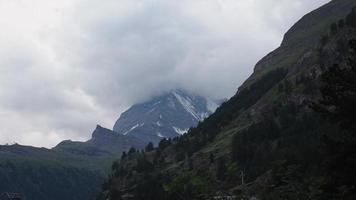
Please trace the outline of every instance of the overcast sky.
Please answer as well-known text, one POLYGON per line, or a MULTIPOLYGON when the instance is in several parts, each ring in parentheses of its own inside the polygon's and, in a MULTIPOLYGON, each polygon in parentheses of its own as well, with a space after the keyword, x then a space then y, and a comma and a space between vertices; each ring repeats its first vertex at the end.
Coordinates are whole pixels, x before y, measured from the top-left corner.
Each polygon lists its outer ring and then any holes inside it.
POLYGON ((155 95, 174 88, 180 88, 214 98, 228 97, 235 93, 237 88, 251 73, 256 62, 270 51, 279 46, 284 33, 303 15, 329 1, 327 0, 104 0, 0 0, 0 144, 17 142, 26 145, 52 147, 63 139, 84 140, 89 138, 97 123, 110 129, 122 111, 132 104, 144 101, 155 95))

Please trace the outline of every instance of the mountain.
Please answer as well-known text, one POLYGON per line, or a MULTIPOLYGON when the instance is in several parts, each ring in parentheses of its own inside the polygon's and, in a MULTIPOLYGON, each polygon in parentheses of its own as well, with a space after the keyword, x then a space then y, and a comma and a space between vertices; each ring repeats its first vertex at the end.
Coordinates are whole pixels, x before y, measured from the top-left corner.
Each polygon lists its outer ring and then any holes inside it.
POLYGON ((269 200, 296 199, 355 199, 355 163, 355 131, 353 123, 339 123, 340 119, 347 117, 346 122, 352 122, 355 105, 356 53, 356 9, 352 9, 356 4, 356 0, 334 0, 306 15, 293 26, 285 35, 281 46, 258 62, 253 73, 239 88, 236 94, 196 127, 180 137, 160 143, 158 147, 149 149, 145 152, 132 152, 122 158, 113 165, 112 175, 103 186, 103 190, 97 199, 143 199, 147 200, 176 199, 265 199, 269 200), (328 102, 331 106, 321 110, 316 102, 324 106, 328 102))
POLYGON ((67 140, 61 142, 52 149, 40 148, 18 145, 10 145, 0 146, 0 192, 15 192, 23 194, 29 200, 34 199, 38 200, 45 199, 66 199, 70 200, 85 199, 93 199, 98 191, 109 171, 113 161, 119 157, 123 151, 127 152, 132 147, 136 149, 143 149, 150 140, 156 143, 164 137, 175 137, 185 132, 188 128, 196 125, 215 110, 217 106, 215 102, 199 96, 189 94, 181 90, 175 90, 155 98, 145 103, 135 105, 121 115, 120 119, 116 123, 114 128, 117 132, 111 130, 97 125, 91 137, 88 141, 83 142, 67 140))
POLYGON ((143 148, 147 144, 132 136, 121 135, 98 125, 92 134, 91 139, 85 142, 63 141, 55 147, 51 149, 31 147, 32 146, 12 145, 0 146, 0 192, 14 192, 22 194, 28 200, 32 199, 37 200, 47 199, 58 200, 65 199, 69 200, 90 199, 95 199, 95 196, 108 173, 110 169, 112 162, 120 156, 123 151, 127 151, 132 147, 139 149, 143 148))
POLYGON ((199 96, 190 94, 182 90, 172 90, 172 91, 156 97, 144 103, 134 105, 122 114, 116 122, 114 126, 113 131, 98 125, 92 134, 91 139, 85 142, 78 142, 69 140, 63 141, 53 148, 55 150, 81 155, 97 156, 104 155, 121 155, 121 152, 128 151, 132 146, 136 149, 142 149, 150 142, 156 144, 164 138, 172 138, 184 134, 191 127, 195 126, 206 117, 213 113, 218 106, 218 102, 199 96))
POLYGON ((94 199, 95 195, 99 189, 99 185, 103 183, 105 175, 104 171, 107 171, 111 163, 114 158, 100 157, 102 158, 95 158, 84 156, 79 156, 58 152, 50 149, 25 146, 16 144, 14 145, 8 145, 0 146, 0 192, 13 192, 20 193, 25 199, 32 200, 39 200, 50 199, 57 200, 66 199, 70 200, 87 199, 94 199))
POLYGON ((91 139, 85 142, 77 142, 68 140, 60 142, 56 147, 52 148, 57 151, 63 151, 68 152, 73 154, 97 156, 102 155, 114 155, 119 156, 124 151, 126 151, 133 147, 137 149, 142 149, 146 144, 145 142, 133 136, 127 135, 122 135, 97 125, 97 126, 92 135, 91 139))
POLYGON ((134 136, 146 142, 152 142, 156 145, 162 138, 173 138, 182 135, 187 132, 189 128, 194 126, 214 112, 220 103, 200 96, 190 94, 182 90, 176 89, 143 103, 134 105, 122 114, 116 122, 113 128, 114 131, 123 135, 134 136))

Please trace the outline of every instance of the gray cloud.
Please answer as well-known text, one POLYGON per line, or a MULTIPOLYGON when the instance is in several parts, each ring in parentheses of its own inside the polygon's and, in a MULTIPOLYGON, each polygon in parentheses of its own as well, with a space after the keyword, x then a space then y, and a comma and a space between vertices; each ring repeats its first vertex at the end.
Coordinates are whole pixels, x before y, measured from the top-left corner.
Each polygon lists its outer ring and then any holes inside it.
POLYGON ((5 0, 0 2, 0 71, 0 143, 10 143, 15 141, 24 144, 51 147, 63 139, 86 140, 97 123, 111 127, 118 116, 123 110, 134 103, 141 102, 153 96, 174 88, 183 88, 201 95, 219 98, 231 96, 242 82, 252 72, 254 64, 264 55, 279 45, 285 31, 304 14, 329 1, 327 0, 258 0, 254 1, 236 0, 218 0, 198 1, 184 0, 176 1, 154 0, 108 0, 104 2, 91 0, 65 0, 55 3, 44 0, 20 1, 5 0))

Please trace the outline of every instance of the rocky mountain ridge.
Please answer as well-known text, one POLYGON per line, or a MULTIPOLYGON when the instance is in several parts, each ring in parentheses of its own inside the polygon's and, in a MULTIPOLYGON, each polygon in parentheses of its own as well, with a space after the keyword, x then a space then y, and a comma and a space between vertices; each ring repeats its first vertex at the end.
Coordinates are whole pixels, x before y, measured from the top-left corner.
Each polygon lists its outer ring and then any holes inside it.
POLYGON ((128 151, 132 147, 139 149, 143 148, 147 143, 133 136, 123 135, 117 133, 111 130, 104 128, 99 125, 95 129, 92 134, 91 139, 85 142, 77 142, 69 140, 61 141, 56 147, 52 148, 57 151, 64 151, 69 152, 74 154, 101 155, 114 155, 119 156, 124 151, 128 151))
POLYGON ((216 101, 196 95, 193 95, 180 89, 176 89, 163 94, 143 103, 134 105, 122 114, 115 124, 113 130, 118 133, 124 135, 129 135, 137 137, 146 142, 152 142, 156 145, 162 138, 173 138, 182 135, 187 132, 189 128, 196 126, 199 122, 203 120, 215 111, 221 101, 216 101))

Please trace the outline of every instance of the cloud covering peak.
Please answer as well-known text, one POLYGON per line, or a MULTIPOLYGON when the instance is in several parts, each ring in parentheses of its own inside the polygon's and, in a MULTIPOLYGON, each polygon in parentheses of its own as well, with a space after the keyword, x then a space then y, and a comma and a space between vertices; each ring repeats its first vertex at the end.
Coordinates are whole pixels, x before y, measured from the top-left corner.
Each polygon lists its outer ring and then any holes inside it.
POLYGON ((220 98, 231 96, 252 71, 254 65, 260 58, 280 44, 284 32, 303 15, 329 1, 326 0, 200 0, 195 1, 187 0, 172 1, 160 0, 109 0, 105 1, 83 0, 64 0, 60 1, 36 0, 5 0, 0 3, 0 144, 16 142, 33 145, 51 147, 63 139, 84 140, 89 138, 91 132, 98 123, 110 128, 120 113, 130 105, 147 100, 151 97, 175 88, 181 88, 205 96, 220 98))

